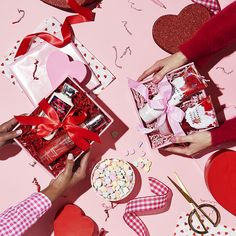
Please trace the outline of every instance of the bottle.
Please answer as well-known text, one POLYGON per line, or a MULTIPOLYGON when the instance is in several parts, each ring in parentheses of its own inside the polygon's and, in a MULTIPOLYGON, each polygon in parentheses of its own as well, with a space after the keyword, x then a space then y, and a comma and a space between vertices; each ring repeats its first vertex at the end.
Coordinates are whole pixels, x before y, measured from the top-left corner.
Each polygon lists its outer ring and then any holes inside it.
MULTIPOLYGON (((64 133, 58 137, 53 139, 39 151, 38 155, 40 160, 43 164, 48 166, 49 165, 56 160, 76 146, 75 145, 74 143, 70 138, 67 133, 64 133)), ((98 114, 89 120, 80 125, 80 127, 85 128, 94 132, 100 133, 98 132, 107 125, 107 122, 103 114, 98 114)))

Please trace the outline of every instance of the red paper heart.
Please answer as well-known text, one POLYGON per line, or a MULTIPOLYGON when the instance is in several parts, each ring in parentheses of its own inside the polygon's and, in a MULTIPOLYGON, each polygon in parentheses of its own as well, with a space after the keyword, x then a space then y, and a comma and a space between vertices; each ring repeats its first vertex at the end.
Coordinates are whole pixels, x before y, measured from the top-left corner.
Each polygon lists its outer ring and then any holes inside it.
POLYGON ((211 193, 218 203, 227 210, 231 213, 236 216, 236 205, 235 201, 236 191, 236 152, 231 150, 222 150, 215 153, 209 160, 206 166, 205 171, 205 180, 208 187, 211 193))
POLYGON ((96 224, 90 217, 86 216, 82 209, 77 206, 72 204, 68 204, 59 212, 54 221, 54 235, 57 236, 97 236, 98 234, 98 227, 96 224))
POLYGON ((178 47, 187 40, 191 38, 194 33, 199 29, 201 25, 210 19, 210 14, 207 8, 199 4, 190 4, 183 9, 178 15, 164 15, 157 19, 153 26, 153 36, 154 40, 159 47, 166 51, 170 53, 174 53, 178 51, 178 47))
MULTIPOLYGON (((71 10, 70 6, 67 4, 67 0, 40 0, 52 6, 62 9, 67 10, 71 10)), ((97 1, 98 0, 76 0, 77 3, 82 6, 86 6, 91 4, 97 1)))

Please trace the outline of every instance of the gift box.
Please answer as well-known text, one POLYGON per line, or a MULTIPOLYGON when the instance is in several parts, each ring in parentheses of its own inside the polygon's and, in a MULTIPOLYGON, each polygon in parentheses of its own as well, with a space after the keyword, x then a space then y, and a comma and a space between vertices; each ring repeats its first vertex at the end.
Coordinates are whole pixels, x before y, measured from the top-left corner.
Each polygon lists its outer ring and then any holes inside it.
MULTIPOLYGON (((61 83, 63 81, 58 81, 59 76, 56 78, 52 78, 48 75, 47 66, 47 62, 49 57, 53 52, 58 51, 59 49, 49 44, 44 42, 40 44, 34 48, 24 55, 16 59, 10 66, 10 68, 14 75, 17 81, 21 86, 24 91, 33 104, 36 105, 40 102, 40 100, 56 88, 54 85, 58 86, 58 82, 61 83)), ((60 49, 64 53, 70 56, 74 61, 78 61, 83 62, 86 66, 87 64, 81 54, 72 42, 64 47, 60 49)), ((95 76, 91 69, 87 66, 90 73, 87 73, 86 83, 85 86, 90 90, 97 88, 100 84, 100 82, 95 76)), ((63 74, 67 76, 69 75, 64 73, 71 71, 65 71, 66 61, 63 66, 58 65, 58 68, 61 72, 61 78, 63 78, 63 74)), ((57 58, 55 60, 55 64, 60 63, 57 58)))
MULTIPOLYGON (((70 55, 77 60, 85 61, 89 68, 91 69, 93 81, 98 80, 100 85, 93 89, 93 93, 99 95, 115 78, 115 77, 104 64, 99 61, 96 56, 89 51, 79 40, 75 38, 73 45, 69 45, 62 49, 66 54, 70 55), (74 45, 77 49, 75 51, 74 45)), ((0 64, 0 69, 3 76, 11 81, 15 86, 15 84, 25 91, 25 86, 21 86, 27 84, 28 80, 23 78, 20 79, 21 83, 19 84, 16 78, 16 72, 13 73, 10 67, 10 65, 14 63, 14 59, 17 51, 19 47, 21 41, 17 39, 17 41, 9 51, 0 64)), ((46 19, 36 28, 34 32, 46 32, 51 34, 59 38, 62 38, 61 31, 61 24, 55 17, 51 17, 46 19)), ((36 50, 37 47, 44 42, 41 38, 36 38, 33 42, 30 47, 30 51, 32 50, 36 50)), ((29 95, 32 97, 33 91, 26 90, 28 96, 29 95)), ((34 97, 30 99, 35 106, 37 103, 34 97)), ((36 71, 36 78, 38 74, 36 71)), ((29 76, 32 75, 32 70, 31 73, 29 76)), ((45 86, 49 86, 50 88, 50 84, 45 86)), ((43 45, 40 47, 44 47, 43 45)), ((46 81, 46 77, 44 80, 46 81)), ((33 83, 37 81, 33 81, 33 83)))
POLYGON ((20 129, 23 131, 22 135, 16 138, 16 142, 22 146, 31 156, 45 167, 49 172, 55 176, 59 174, 64 169, 66 160, 68 153, 72 153, 75 159, 75 161, 79 159, 85 151, 87 151, 94 141, 99 142, 100 140, 100 135, 110 126, 113 121, 111 117, 86 93, 76 81, 68 77, 60 84, 56 90, 48 96, 40 101, 39 106, 28 116, 20 116, 16 117, 20 124, 16 129, 20 129))
POLYGON ((173 136, 184 136, 199 131, 208 130, 218 126, 216 115, 210 96, 207 96, 204 90, 207 86, 207 84, 203 77, 198 72, 193 63, 190 63, 171 72, 160 82, 157 85, 150 80, 143 83, 140 83, 133 80, 129 80, 129 85, 142 125, 138 127, 139 132, 146 134, 152 148, 156 149, 162 147, 169 145, 170 141, 173 136))

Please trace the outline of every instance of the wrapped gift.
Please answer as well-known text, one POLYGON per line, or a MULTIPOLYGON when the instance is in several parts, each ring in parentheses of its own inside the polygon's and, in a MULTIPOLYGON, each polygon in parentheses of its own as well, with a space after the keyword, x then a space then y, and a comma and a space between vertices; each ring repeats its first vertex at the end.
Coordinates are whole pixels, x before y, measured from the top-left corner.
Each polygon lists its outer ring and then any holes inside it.
POLYGON ((31 156, 39 162, 51 173, 55 176, 64 169, 66 160, 68 153, 72 153, 75 159, 78 160, 85 151, 87 151, 92 143, 100 141, 100 136, 111 124, 113 120, 80 86, 77 82, 68 77, 64 80, 54 92, 40 102, 38 107, 28 116, 20 116, 16 117, 20 124, 22 124, 15 129, 21 129, 23 132, 21 136, 16 139, 17 143, 21 145, 31 156))
MULTIPOLYGON (((115 77, 102 62, 99 61, 96 56, 89 51, 76 37, 73 43, 68 45, 61 50, 76 60, 85 61, 92 73, 91 76, 92 83, 87 85, 90 90, 92 85, 94 86, 93 91, 94 94, 100 94, 115 78, 115 77), (99 85, 97 87, 97 81, 99 81, 99 85)), ((21 41, 19 39, 9 51, 0 64, 0 69, 3 76, 11 81, 12 83, 17 85, 25 91, 25 87, 21 84, 27 84, 28 80, 22 78, 18 79, 18 74, 17 68, 12 69, 9 65, 14 64, 14 59, 17 51, 19 47, 21 41), (15 76, 17 72, 17 77, 15 76), (21 83, 19 84, 19 80, 21 83)), ((35 30, 35 32, 46 32, 51 34, 59 38, 62 38, 61 31, 62 24, 54 17, 49 18, 44 20, 35 30)), ((34 52, 36 53, 38 49, 45 47, 45 45, 39 45, 41 44, 45 44, 43 40, 39 38, 36 38, 31 45, 29 54, 34 52)), ((32 65, 31 70, 26 72, 30 73, 27 76, 32 76, 32 65)), ((30 99, 35 106, 36 104, 35 98, 30 99)), ((28 89, 26 94, 33 94, 28 89)), ((36 71, 35 76, 40 75, 36 71)), ((52 49, 55 47, 47 45, 52 49)), ((48 81, 46 78, 40 80, 48 81)), ((37 69, 39 69, 39 63, 38 65, 37 69)), ((50 87, 50 83, 49 85, 44 85, 50 87)), ((21 68, 18 69, 22 72, 21 68)), ((45 72, 44 68, 41 69, 45 72)), ((36 61, 32 62, 36 64, 36 61)), ((35 53, 34 57, 37 55, 35 53)), ((21 78, 21 73, 19 75, 21 78)))
POLYGON ((170 144, 170 141, 173 136, 183 136, 198 131, 208 130, 218 126, 218 124, 214 108, 210 96, 207 96, 204 90, 207 86, 207 85, 203 77, 197 71, 193 63, 192 63, 171 72, 160 82, 156 84, 151 81, 140 83, 129 79, 129 86, 131 90, 142 124, 138 129, 147 136, 152 148, 159 148, 170 144))

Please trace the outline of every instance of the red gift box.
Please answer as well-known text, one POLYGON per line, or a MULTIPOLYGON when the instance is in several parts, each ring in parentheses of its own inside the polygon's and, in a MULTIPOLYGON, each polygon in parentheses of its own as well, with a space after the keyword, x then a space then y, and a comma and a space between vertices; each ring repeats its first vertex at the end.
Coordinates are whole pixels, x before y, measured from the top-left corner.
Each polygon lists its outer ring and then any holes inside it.
POLYGON ((72 153, 75 158, 75 161, 79 159, 83 153, 87 150, 94 141, 99 142, 99 136, 110 126, 113 121, 111 117, 71 78, 66 78, 56 90, 40 102, 38 107, 28 116, 24 116, 16 117, 20 124, 16 129, 21 129, 23 132, 21 136, 16 138, 17 143, 23 147, 31 156, 39 162, 52 174, 56 176, 64 169, 66 160, 68 153, 72 153))
POLYGON ((207 96, 204 90, 207 86, 206 82, 196 69, 193 63, 190 63, 171 72, 158 84, 156 84, 151 81, 140 83, 130 80, 129 84, 140 119, 142 123, 142 127, 139 127, 139 131, 145 133, 151 145, 154 149, 166 146, 170 144, 170 139, 174 136, 183 136, 198 131, 208 130, 218 126, 218 124, 214 108, 210 96, 207 96))

